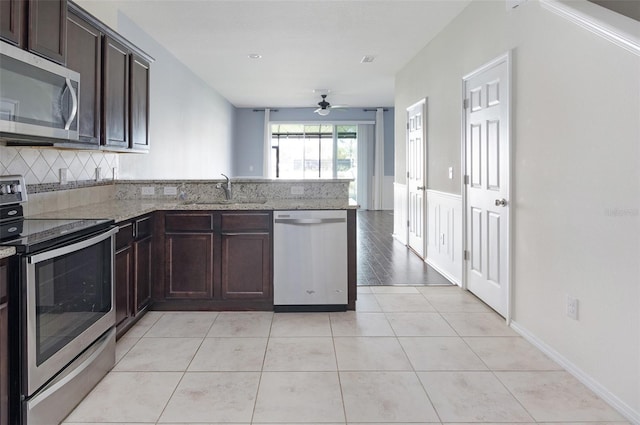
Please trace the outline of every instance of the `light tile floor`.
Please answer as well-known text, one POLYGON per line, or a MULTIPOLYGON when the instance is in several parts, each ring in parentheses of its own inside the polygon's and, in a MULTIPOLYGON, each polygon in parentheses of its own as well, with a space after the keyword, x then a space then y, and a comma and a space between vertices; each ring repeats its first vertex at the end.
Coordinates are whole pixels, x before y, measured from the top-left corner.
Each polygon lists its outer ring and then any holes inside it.
POLYGON ((150 312, 117 343, 117 365, 67 418, 65 424, 136 424, 342 424, 459 424, 463 423, 508 424, 620 425, 628 422, 569 374, 507 327, 503 320, 472 295, 455 287, 403 287, 359 287, 358 312, 334 313, 306 313, 224 312, 220 313, 150 312))

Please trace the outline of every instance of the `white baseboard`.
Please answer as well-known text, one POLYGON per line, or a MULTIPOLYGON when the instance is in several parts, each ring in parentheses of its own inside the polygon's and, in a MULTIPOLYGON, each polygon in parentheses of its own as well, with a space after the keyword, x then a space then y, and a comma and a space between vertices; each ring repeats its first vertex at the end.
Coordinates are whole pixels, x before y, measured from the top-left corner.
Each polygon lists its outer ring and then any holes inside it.
POLYGON ((525 339, 556 362, 577 379, 615 409, 634 425, 640 425, 640 412, 636 411, 601 384, 557 351, 547 344, 539 339, 532 333, 515 321, 511 321, 510 326, 525 339))

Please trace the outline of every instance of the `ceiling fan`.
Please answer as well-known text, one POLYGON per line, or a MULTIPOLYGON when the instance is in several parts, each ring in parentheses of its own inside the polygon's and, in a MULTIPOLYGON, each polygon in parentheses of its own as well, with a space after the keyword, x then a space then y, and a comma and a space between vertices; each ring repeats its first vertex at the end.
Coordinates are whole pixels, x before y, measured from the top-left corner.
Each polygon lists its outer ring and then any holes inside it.
POLYGON ((318 104, 319 108, 317 108, 314 112, 320 114, 318 115, 324 116, 328 115, 332 109, 348 108, 347 107, 346 105, 333 105, 333 106, 326 100, 327 94, 323 94, 321 95, 322 99, 318 104))

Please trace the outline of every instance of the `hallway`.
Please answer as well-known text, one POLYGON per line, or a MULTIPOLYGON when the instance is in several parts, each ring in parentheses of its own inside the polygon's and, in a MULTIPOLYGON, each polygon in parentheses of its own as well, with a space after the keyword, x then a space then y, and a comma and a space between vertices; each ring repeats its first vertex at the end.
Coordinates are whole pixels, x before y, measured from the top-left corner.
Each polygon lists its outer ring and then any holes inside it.
POLYGON ((358 257, 357 270, 358 274, 357 285, 362 286, 387 285, 452 285, 447 279, 423 261, 405 246, 393 238, 393 213, 389 211, 375 211, 359 210, 357 214, 357 253, 358 257))

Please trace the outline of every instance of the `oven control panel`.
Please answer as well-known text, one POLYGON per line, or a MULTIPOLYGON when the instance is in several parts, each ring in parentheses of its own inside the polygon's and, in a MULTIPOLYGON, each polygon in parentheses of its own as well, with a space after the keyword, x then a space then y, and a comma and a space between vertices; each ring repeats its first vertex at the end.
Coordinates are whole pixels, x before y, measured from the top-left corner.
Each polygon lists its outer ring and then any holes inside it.
POLYGON ((14 175, 9 176, 0 176, 0 206, 5 205, 21 203, 27 201, 26 187, 23 176, 14 175))

